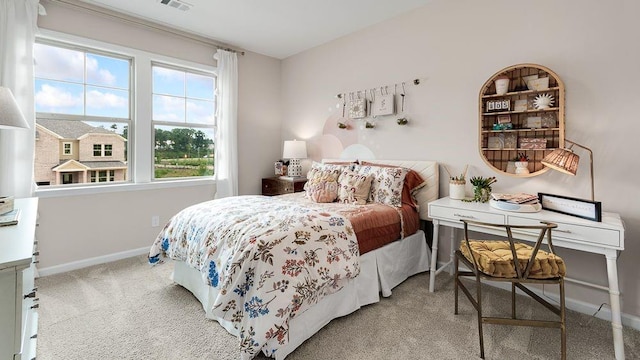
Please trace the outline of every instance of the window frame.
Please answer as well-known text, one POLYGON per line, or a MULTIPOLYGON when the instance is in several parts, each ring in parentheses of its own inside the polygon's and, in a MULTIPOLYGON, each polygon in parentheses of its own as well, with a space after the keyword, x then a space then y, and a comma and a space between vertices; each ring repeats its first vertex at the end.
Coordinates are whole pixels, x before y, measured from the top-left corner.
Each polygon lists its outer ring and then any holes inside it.
POLYGON ((170 188, 175 188, 197 186, 215 186, 215 176, 184 178, 167 178, 156 180, 152 180, 154 167, 153 154, 153 147, 155 143, 153 127, 151 119, 151 96, 152 92, 151 83, 151 63, 154 62, 212 74, 217 78, 217 69, 213 64, 213 58, 210 64, 198 63, 105 42, 45 29, 41 29, 36 38, 38 42, 45 42, 64 43, 70 46, 76 45, 85 48, 89 48, 92 53, 100 54, 97 50, 103 50, 109 54, 116 53, 132 57, 132 81, 136 86, 130 85, 130 95, 133 99, 134 109, 130 110, 131 121, 128 130, 127 139, 129 143, 127 159, 129 182, 122 181, 100 185, 88 182, 79 186, 69 185, 62 187, 52 185, 36 187, 35 195, 42 197, 62 197, 72 195, 79 195, 170 188))
POLYGON ((62 142, 63 150, 63 155, 69 156, 73 156, 73 143, 71 142, 62 142), (69 147, 69 151, 67 154, 67 147, 66 149, 67 144, 69 147))
MULTIPOLYGON (((155 126, 165 126, 200 129, 212 129, 214 133, 214 147, 215 145, 215 136, 217 129, 217 98, 216 94, 218 83, 217 74, 176 65, 164 62, 156 61, 151 61, 151 73, 152 79, 151 98, 155 95, 171 96, 185 99, 185 118, 184 122, 153 120, 153 109, 151 113, 152 139, 152 156, 155 160, 155 146, 156 141, 155 134, 155 126), (214 123, 210 125, 197 123, 191 123, 187 122, 186 103, 188 99, 203 100, 199 98, 193 98, 187 97, 186 90, 183 98, 181 97, 153 92, 153 66, 161 67, 177 71, 214 78, 214 96, 213 101, 216 110, 213 115, 214 123)), ((174 181, 178 179, 206 178, 215 176, 215 160, 214 163, 214 174, 210 176, 184 177, 155 178, 155 161, 152 161, 152 181, 174 181)), ((153 108, 153 99, 151 105, 153 108)))

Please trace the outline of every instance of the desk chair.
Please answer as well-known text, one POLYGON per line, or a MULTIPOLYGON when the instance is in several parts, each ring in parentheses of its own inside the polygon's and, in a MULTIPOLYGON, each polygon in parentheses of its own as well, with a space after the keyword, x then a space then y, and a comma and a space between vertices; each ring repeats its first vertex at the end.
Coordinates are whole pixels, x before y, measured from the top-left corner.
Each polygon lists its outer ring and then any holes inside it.
POLYGON ((455 268, 455 314, 458 315, 458 287, 463 291, 477 312, 480 349, 480 357, 484 360, 483 323, 494 324, 557 328, 561 329, 561 358, 566 360, 566 336, 564 278, 566 270, 563 260, 554 253, 550 229, 556 228, 557 224, 545 223, 538 225, 515 225, 493 224, 461 219, 464 223, 464 239, 455 254, 454 264, 455 268), (512 317, 493 317, 483 316, 482 307, 482 280, 511 282, 512 317), (558 321, 518 319, 516 315, 516 287, 560 317, 558 321), (531 291, 523 284, 559 284, 560 303, 559 307, 548 302, 531 291), (487 227, 504 232, 508 240, 473 240, 469 238, 468 225, 487 227), (537 235, 537 241, 532 246, 513 240, 512 231, 537 235), (475 278, 477 290, 476 300, 460 280, 464 277, 475 278), (546 237, 549 252, 539 249, 546 237), (460 261, 471 271, 459 271, 460 261), (517 259, 519 266, 515 266, 513 259, 517 259))

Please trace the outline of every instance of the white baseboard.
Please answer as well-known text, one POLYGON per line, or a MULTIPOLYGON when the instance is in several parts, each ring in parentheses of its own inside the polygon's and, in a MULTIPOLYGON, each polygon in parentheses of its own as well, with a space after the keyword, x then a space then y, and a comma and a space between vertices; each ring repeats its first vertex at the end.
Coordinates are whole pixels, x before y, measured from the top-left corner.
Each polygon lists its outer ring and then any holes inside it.
POLYGON ((53 266, 44 268, 39 268, 38 273, 40 277, 62 273, 87 267, 128 258, 145 254, 149 252, 149 247, 142 248, 136 249, 91 258, 53 266))
MULTIPOLYGON (((608 321, 611 321, 611 314, 610 305, 606 304, 598 311, 600 304, 595 304, 571 298, 565 295, 565 304, 566 308, 575 311, 591 316, 595 313, 595 317, 608 321)), ((622 313, 621 316, 623 325, 627 326, 636 330, 640 330, 640 317, 633 315, 622 313)), ((559 304, 559 296, 556 294, 545 292, 537 288, 530 287, 530 290, 542 298, 552 299, 551 300, 559 304)), ((511 284, 503 282, 486 282, 484 283, 495 287, 509 291, 511 291, 511 284)), ((443 264, 438 263, 438 266, 442 266, 443 264)))

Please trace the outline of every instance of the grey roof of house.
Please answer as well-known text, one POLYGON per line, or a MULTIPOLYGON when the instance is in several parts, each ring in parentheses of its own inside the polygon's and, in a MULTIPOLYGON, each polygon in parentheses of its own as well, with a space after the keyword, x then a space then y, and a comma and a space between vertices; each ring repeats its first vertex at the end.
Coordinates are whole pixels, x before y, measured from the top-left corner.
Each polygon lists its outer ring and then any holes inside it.
POLYGON ((36 123, 66 139, 77 139, 82 136, 89 133, 115 134, 115 132, 102 128, 89 125, 81 121, 67 120, 37 119, 36 123))
POLYGON ((106 169, 123 168, 127 167, 126 163, 121 161, 83 161, 71 160, 67 159, 65 160, 61 160, 59 164, 51 168, 54 169, 59 166, 67 162, 72 161, 76 161, 86 166, 90 169, 94 170, 99 169, 106 169))
POLYGON ((120 161, 78 161, 91 169, 95 169, 122 168, 126 168, 127 166, 124 162, 120 161))

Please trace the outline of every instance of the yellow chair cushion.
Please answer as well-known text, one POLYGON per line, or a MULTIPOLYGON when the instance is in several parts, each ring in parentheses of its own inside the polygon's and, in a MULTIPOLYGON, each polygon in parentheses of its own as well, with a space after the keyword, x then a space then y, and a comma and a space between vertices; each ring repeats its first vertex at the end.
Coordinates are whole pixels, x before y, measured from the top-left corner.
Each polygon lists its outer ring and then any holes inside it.
MULTIPOLYGON (((496 277, 507 278, 517 278, 517 274, 514 267, 511 249, 508 241, 485 241, 469 240, 470 247, 478 265, 478 269, 485 274, 496 277)), ((544 279, 564 276, 566 272, 566 268, 564 262, 560 257, 548 252, 539 249, 529 275, 529 278, 536 279, 544 279)), ((515 243, 515 247, 518 260, 521 270, 524 271, 533 251, 533 247, 526 244, 519 243, 515 243)), ((465 241, 461 241, 460 250, 465 257, 472 263, 473 263, 469 250, 465 241)))

